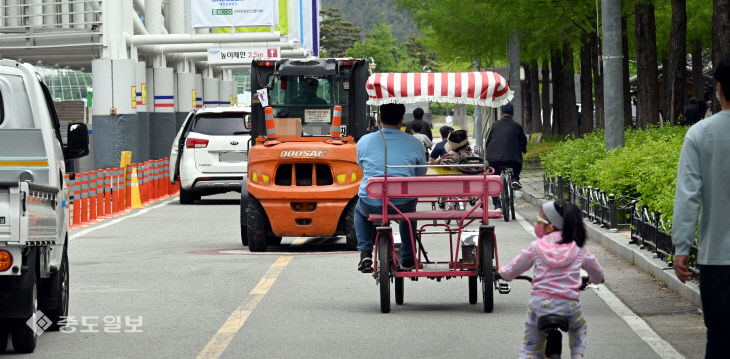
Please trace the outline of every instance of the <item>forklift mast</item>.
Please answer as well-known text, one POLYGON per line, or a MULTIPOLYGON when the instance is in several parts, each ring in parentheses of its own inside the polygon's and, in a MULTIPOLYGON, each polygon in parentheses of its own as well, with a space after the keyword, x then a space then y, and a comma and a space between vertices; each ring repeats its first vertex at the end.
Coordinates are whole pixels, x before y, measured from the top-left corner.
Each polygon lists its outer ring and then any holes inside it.
POLYGON ((301 137, 321 137, 324 142, 330 135, 331 116, 335 105, 342 106, 342 119, 341 128, 342 136, 352 136, 356 141, 368 131, 366 82, 368 78, 369 63, 364 59, 284 59, 276 61, 260 60, 253 61, 251 67, 251 92, 252 96, 251 109, 252 113, 251 145, 255 145, 257 138, 266 136, 264 108, 261 103, 258 91, 265 89, 269 106, 273 107, 275 117, 295 117, 301 119, 303 128, 301 137))

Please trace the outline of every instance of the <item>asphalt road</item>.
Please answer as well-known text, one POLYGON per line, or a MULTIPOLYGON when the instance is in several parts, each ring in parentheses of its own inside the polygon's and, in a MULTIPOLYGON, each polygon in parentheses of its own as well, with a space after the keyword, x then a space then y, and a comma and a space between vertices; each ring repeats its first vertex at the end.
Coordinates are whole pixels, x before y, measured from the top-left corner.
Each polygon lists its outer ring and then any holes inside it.
MULTIPOLYGON (((122 218, 75 231, 69 248, 71 289, 70 314, 77 323, 69 328, 72 333, 49 332, 41 336, 36 352, 27 358, 276 358, 469 357, 513 358, 519 355, 530 288, 527 282, 513 282, 510 295, 495 294, 495 312, 483 314, 481 303, 469 305, 467 279, 405 281, 405 305, 392 305, 391 314, 380 314, 378 289, 372 276, 356 272, 358 253, 346 252, 344 239, 304 238, 285 238, 280 247, 270 248, 270 252, 254 255, 240 245, 238 195, 233 193, 205 198, 194 205, 180 205, 175 198, 122 218), (143 322, 135 333, 126 321, 141 318, 143 322), (117 323, 121 323, 120 333, 115 332, 117 323)), ((605 287, 583 291, 582 300, 589 331, 586 358, 661 358, 674 351, 667 343, 645 330, 636 330, 636 320, 618 314, 602 300, 611 292, 605 287)), ((534 238, 527 223, 499 221, 495 223, 500 261, 505 264, 534 238)), ((445 252, 445 238, 432 237, 424 242, 432 257, 445 252)))

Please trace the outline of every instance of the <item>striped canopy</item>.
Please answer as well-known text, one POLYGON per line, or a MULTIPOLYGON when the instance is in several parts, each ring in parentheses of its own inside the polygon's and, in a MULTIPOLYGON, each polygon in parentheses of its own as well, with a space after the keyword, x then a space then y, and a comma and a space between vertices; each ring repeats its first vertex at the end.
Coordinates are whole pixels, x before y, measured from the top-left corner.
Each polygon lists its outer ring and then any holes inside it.
POLYGON ((439 102, 497 107, 505 104, 512 100, 514 94, 509 88, 507 81, 500 75, 494 72, 486 71, 482 72, 442 73, 375 73, 370 76, 367 82, 366 87, 369 98, 368 105, 380 105, 390 103, 404 103, 439 102))

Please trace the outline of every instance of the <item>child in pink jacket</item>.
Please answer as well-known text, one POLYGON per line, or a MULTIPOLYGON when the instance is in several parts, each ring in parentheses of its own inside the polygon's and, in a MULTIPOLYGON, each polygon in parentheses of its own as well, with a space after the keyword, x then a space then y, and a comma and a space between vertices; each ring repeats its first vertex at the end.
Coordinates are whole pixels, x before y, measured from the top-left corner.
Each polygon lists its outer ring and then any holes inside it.
POLYGON ((508 264, 499 271, 500 276, 505 280, 509 281, 528 270, 534 265, 531 298, 528 308, 524 343, 519 358, 542 358, 546 338, 544 333, 540 333, 537 326, 537 318, 549 314, 559 314, 570 318, 569 333, 571 340, 571 358, 582 358, 586 343, 586 322, 582 315, 581 304, 579 300, 579 289, 582 283, 580 269, 587 271, 591 283, 602 283, 604 279, 603 271, 596 259, 584 246, 586 235, 580 209, 571 203, 560 201, 551 201, 544 204, 538 214, 535 230, 538 239, 533 242, 508 264))

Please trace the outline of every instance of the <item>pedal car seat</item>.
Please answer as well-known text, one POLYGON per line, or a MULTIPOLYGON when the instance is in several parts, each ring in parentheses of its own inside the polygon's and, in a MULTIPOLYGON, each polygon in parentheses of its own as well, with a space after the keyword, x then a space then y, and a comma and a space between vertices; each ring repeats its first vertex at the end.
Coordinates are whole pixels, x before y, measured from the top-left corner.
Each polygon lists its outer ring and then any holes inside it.
POLYGON ((567 332, 569 325, 569 318, 567 317, 555 314, 548 314, 538 318, 538 329, 541 331, 546 331, 552 328, 557 328, 565 332, 567 332))

